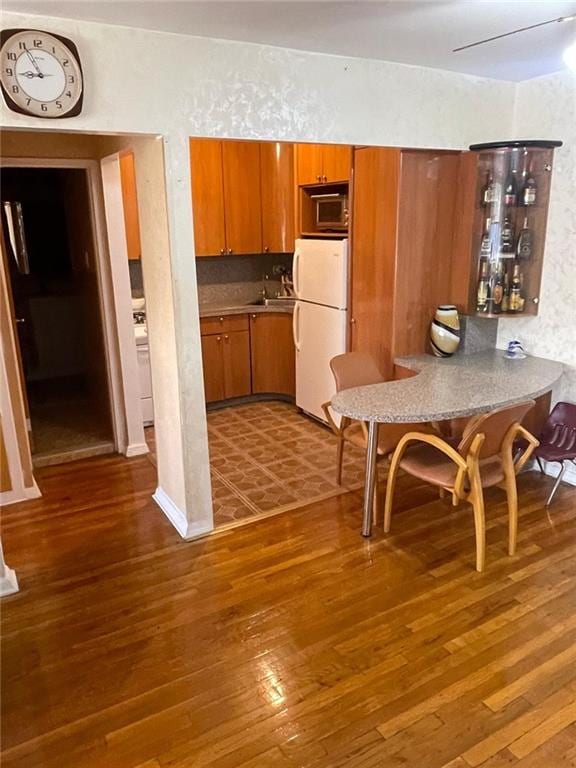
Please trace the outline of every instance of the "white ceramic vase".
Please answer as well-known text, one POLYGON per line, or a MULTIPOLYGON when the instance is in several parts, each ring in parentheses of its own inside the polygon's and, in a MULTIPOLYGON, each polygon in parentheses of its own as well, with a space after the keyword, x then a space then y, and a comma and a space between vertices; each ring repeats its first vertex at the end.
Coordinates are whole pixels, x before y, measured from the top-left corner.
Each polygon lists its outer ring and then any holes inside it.
POLYGON ((449 357, 453 355, 458 348, 460 341, 460 326, 458 312, 456 306, 452 305, 440 305, 436 310, 435 315, 430 328, 430 341, 432 349, 435 355, 439 357, 449 357))

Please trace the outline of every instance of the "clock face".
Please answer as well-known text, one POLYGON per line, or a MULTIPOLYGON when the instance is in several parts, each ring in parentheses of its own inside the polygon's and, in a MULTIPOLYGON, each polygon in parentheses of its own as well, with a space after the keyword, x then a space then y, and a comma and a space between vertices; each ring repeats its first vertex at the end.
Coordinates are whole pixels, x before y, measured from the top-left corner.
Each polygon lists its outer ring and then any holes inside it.
POLYGON ((75 47, 71 42, 51 34, 35 30, 8 30, 3 33, 0 60, 1 67, 0 82, 8 106, 15 111, 43 118, 57 118, 79 114, 81 105, 83 89, 82 73, 75 47))

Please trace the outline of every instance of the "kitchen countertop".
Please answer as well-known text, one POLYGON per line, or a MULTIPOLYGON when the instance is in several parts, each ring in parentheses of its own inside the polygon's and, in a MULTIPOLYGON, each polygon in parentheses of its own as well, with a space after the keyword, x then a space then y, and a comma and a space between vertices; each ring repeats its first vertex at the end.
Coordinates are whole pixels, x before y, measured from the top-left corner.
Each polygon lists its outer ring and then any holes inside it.
POLYGON ((228 305, 201 305, 199 310, 200 318, 204 318, 225 315, 248 314, 275 313, 293 313, 293 303, 286 306, 268 306, 248 304, 242 304, 232 303, 228 305))
POLYGON ((357 420, 395 423, 436 421, 469 416, 526 399, 537 397, 551 390, 563 373, 563 363, 535 357, 509 360, 501 349, 481 353, 440 359, 428 354, 395 358, 395 364, 418 372, 414 377, 341 391, 332 398, 332 406, 337 413, 357 420))

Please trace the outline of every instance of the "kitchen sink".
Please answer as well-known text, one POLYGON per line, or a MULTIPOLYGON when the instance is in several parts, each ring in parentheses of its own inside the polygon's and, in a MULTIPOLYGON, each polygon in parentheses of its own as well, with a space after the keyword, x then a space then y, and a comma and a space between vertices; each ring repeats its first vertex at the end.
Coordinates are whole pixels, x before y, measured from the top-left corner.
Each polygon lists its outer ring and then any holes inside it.
POLYGON ((251 302, 250 306, 280 307, 293 307, 295 299, 291 297, 285 298, 266 298, 258 299, 257 301, 251 302))

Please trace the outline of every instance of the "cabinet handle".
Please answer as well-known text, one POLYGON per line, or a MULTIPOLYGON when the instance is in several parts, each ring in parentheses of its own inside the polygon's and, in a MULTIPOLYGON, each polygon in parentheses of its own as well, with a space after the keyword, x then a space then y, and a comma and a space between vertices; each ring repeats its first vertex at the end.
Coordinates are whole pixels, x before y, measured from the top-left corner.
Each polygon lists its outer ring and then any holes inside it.
POLYGON ((322 180, 322 179, 321 175, 317 175, 317 177, 316 177, 318 182, 321 182, 322 180))
POLYGON ((252 316, 251 316, 253 320, 255 320, 257 316, 256 314, 252 314, 252 316))
POLYGON ((220 322, 223 322, 224 321, 224 317, 222 316, 220 316, 219 319, 220 322))
POLYGON ((269 248, 268 246, 264 246, 264 249, 263 249, 265 253, 268 253, 269 252, 269 248))
POLYGON ((220 336, 217 337, 217 342, 221 342, 221 340, 222 340, 220 336))
POLYGON ((351 318, 350 320, 350 324, 356 324, 356 320, 355 318, 351 318))
POLYGON ((533 304, 538 305, 539 303, 539 297, 533 297, 532 300, 533 304))
POLYGON ((325 174, 323 177, 323 182, 326 183, 327 181, 327 177, 325 174))
POLYGON ((225 249, 223 248, 220 249, 220 254, 223 255, 225 254, 225 249))
POLYGON ((233 253, 233 249, 232 248, 228 248, 227 252, 228 254, 232 254, 233 253))
POLYGON ((225 335, 224 338, 226 341, 229 340, 229 336, 227 335, 225 335))

